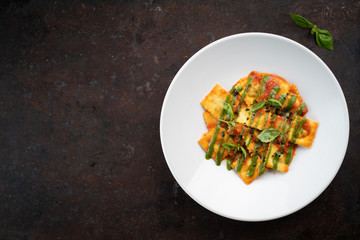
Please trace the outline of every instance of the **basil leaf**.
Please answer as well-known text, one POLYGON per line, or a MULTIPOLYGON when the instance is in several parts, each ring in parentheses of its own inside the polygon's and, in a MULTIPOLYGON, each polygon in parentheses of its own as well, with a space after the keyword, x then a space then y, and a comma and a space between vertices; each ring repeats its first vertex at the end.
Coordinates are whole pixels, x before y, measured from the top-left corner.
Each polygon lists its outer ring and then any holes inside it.
POLYGON ((224 102, 223 109, 225 111, 225 115, 230 119, 233 119, 234 118, 234 114, 231 105, 226 102, 224 102))
POLYGON ((280 101, 274 99, 270 99, 266 101, 268 102, 266 103, 268 103, 273 106, 278 108, 282 107, 282 103, 281 105, 280 101))
POLYGON ((319 46, 329 50, 333 50, 333 46, 332 35, 326 30, 324 30, 317 28, 316 35, 316 41, 319 46))
POLYGON ((299 26, 303 28, 313 28, 314 25, 308 21, 308 20, 301 16, 296 14, 291 13, 290 15, 293 21, 299 26))
POLYGON ((224 122, 225 123, 229 125, 227 126, 232 126, 234 129, 236 127, 236 123, 235 119, 231 121, 227 121, 225 120, 219 119, 220 122, 224 122))
POLYGON ((265 102, 263 101, 261 101, 259 102, 253 106, 254 107, 250 110, 252 111, 256 111, 262 108, 265 104, 265 102))
POLYGON ((230 150, 233 149, 237 149, 237 145, 230 143, 223 143, 222 146, 226 149, 230 150))
POLYGON ((280 131, 276 129, 270 128, 263 130, 257 137, 259 140, 265 143, 267 143, 273 141, 280 133, 280 131))

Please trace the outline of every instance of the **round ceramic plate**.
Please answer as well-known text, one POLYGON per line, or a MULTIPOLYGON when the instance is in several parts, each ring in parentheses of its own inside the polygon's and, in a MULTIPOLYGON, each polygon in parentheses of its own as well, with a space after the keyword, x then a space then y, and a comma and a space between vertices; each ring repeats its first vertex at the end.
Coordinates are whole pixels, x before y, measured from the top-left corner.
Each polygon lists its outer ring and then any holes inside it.
POLYGON ((161 143, 167 163, 174 177, 187 194, 202 206, 215 213, 233 219, 247 221, 261 221, 274 219, 291 214, 309 204, 323 192, 333 179, 341 166, 347 148, 349 132, 349 121, 347 105, 341 88, 332 72, 321 59, 308 49, 292 40, 277 35, 262 33, 244 33, 223 38, 206 46, 189 59, 179 71, 171 83, 164 100, 161 113, 160 126, 161 143), (229 90, 237 80, 248 75, 253 70, 281 75, 289 82, 296 85, 309 110, 306 117, 319 123, 315 139, 311 148, 299 147, 287 173, 275 172, 266 172, 249 185, 245 184, 234 171, 227 171, 224 161, 221 166, 216 166, 213 160, 205 160, 205 152, 196 141, 207 131, 202 114, 204 109, 199 104, 216 83, 229 90))

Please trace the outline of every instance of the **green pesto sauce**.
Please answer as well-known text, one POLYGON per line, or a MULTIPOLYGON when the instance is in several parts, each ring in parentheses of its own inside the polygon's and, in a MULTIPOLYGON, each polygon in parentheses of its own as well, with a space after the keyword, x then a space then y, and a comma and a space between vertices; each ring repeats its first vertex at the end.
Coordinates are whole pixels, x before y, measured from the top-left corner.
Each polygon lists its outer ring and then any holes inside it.
POLYGON ((248 141, 246 144, 246 148, 247 147, 250 145, 252 137, 250 133, 248 141))
MULTIPOLYGON (((249 135, 249 133, 251 129, 252 128, 250 128, 253 123, 253 122, 255 118, 255 113, 251 113, 251 117, 248 129, 247 128, 246 138, 244 140, 245 143, 248 139, 248 142, 246 143, 246 147, 248 147, 251 141, 251 132, 249 135)), ((249 112, 251 112, 250 110, 249 112)))
POLYGON ((274 113, 271 118, 271 121, 270 128, 273 127, 276 117, 276 116, 274 113))
POLYGON ((270 114, 270 111, 266 113, 265 119, 262 127, 261 128, 262 131, 264 129, 267 122, 268 118, 270 114))
POLYGON ((243 153, 241 156, 241 161, 240 159, 240 155, 239 158, 238 163, 236 165, 234 169, 236 172, 240 172, 243 164, 245 160, 245 156, 243 153))
POLYGON ((262 97, 264 92, 264 91, 266 87, 266 84, 271 77, 268 75, 267 75, 263 77, 262 81, 264 81, 262 86, 260 88, 260 93, 262 97))
POLYGON ((305 109, 306 105, 305 103, 302 103, 298 108, 295 113, 297 115, 301 115, 302 114, 304 109, 305 109))
POLYGON ((253 79, 254 78, 248 78, 248 81, 241 96, 241 99, 238 107, 237 112, 239 112, 238 116, 239 118, 240 112, 239 109, 240 111, 241 106, 243 103, 246 96, 251 83, 252 83, 253 79))
POLYGON ((222 145, 225 134, 224 130, 223 133, 219 143, 219 147, 217 153, 216 152, 216 157, 215 162, 218 167, 221 163, 221 159, 220 157, 222 145))
POLYGON ((278 92, 279 92, 280 88, 277 84, 271 91, 268 97, 268 99, 273 99, 278 92))
MULTIPOLYGON (((225 152, 225 148, 223 147, 222 149, 219 157, 220 161, 220 163, 223 158, 223 156, 225 152)), ((225 143, 227 143, 229 138, 231 137, 228 135, 225 141, 225 143)), ((220 152, 220 149, 219 150, 220 152)))
MULTIPOLYGON (((215 142, 216 142, 217 135, 219 134, 220 126, 220 122, 219 120, 216 126, 215 131, 209 143, 209 147, 208 150, 205 155, 205 159, 209 160, 210 159, 211 159, 212 154, 213 154, 215 142)), ((223 119, 222 118, 225 113, 224 107, 223 108, 220 114, 219 119, 223 119)), ((228 103, 230 97, 230 93, 226 98, 226 99, 223 104, 223 106, 226 104, 224 103, 228 103)))
MULTIPOLYGON (((297 117, 297 122, 295 125, 299 124, 298 123, 299 117, 296 116, 298 116, 302 114, 303 111, 306 106, 305 103, 302 103, 298 108, 295 113, 294 118, 290 121, 288 130, 286 134, 286 138, 284 139, 287 139, 287 136, 290 130, 292 120, 297 117)), ((285 163, 288 164, 289 164, 292 158, 294 143, 291 143, 291 144, 288 149, 287 152, 285 159, 285 163)))
POLYGON ((243 137, 243 133, 245 129, 245 126, 243 124, 242 129, 240 133, 240 137, 243 137))
POLYGON ((231 171, 229 170, 232 170, 232 166, 231 166, 233 162, 233 160, 231 159, 227 159, 226 163, 227 169, 227 170, 231 171))
POLYGON ((265 85, 270 78, 270 77, 271 76, 267 75, 262 78, 260 86, 257 92, 254 100, 253 103, 254 104, 260 93, 261 94, 262 94, 265 88, 265 85))
MULTIPOLYGON (((291 141, 293 143, 295 143, 298 137, 299 133, 302 128, 303 124, 305 123, 307 119, 304 116, 298 125, 294 130, 294 131, 291 141)), ((299 116, 298 119, 300 118, 299 116)))
MULTIPOLYGON (((250 127, 251 127, 254 121, 256 113, 254 111, 251 115, 249 126, 250 127)), ((249 110, 249 112, 250 112, 250 111, 249 110)))
POLYGON ((297 95, 296 94, 292 94, 292 95, 286 107, 287 111, 290 111, 292 108, 297 98, 297 95))
POLYGON ((286 99, 286 94, 283 94, 279 96, 279 101, 281 104, 282 106, 285 101, 286 99))
POLYGON ((281 151, 277 151, 275 154, 275 156, 273 158, 273 169, 277 169, 280 156, 281 156, 281 151))
POLYGON ((291 144, 288 148, 287 153, 285 159, 285 163, 288 164, 289 164, 292 157, 292 155, 294 144, 291 144))
POLYGON ((282 130, 279 138, 279 142, 284 142, 282 141, 287 139, 286 138, 284 139, 286 131, 287 121, 287 117, 290 115, 287 113, 284 118, 284 122, 282 130))
POLYGON ((261 114, 259 114, 257 119, 258 119, 254 127, 256 130, 260 122, 260 118, 261 119, 263 115, 261 114))
POLYGON ((258 140, 255 144, 254 153, 255 153, 252 157, 250 166, 247 174, 249 178, 250 177, 253 177, 255 168, 256 166, 258 154, 258 150, 261 145, 261 142, 259 141, 258 140))
POLYGON ((264 158, 266 153, 265 148, 266 148, 266 144, 264 143, 262 143, 262 146, 264 150, 263 151, 260 157, 261 160, 260 165, 258 171, 259 175, 263 174, 265 171, 265 162, 264 158))
MULTIPOLYGON (((275 140, 275 138, 270 144, 268 149, 267 154, 265 161, 265 167, 268 161, 269 155, 270 157, 271 150, 274 144, 275 140)), ((281 124, 281 122, 277 129, 280 129, 282 127, 281 124)))

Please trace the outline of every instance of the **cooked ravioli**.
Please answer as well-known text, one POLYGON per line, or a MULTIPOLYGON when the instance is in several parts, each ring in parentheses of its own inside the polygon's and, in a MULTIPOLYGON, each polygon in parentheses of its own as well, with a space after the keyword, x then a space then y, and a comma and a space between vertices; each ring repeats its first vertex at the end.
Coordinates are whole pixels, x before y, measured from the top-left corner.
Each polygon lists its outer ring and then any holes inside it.
MULTIPOLYGON (((228 135, 225 130, 225 129, 220 128, 220 134, 217 135, 214 144, 214 150, 211 156, 211 158, 215 160, 216 162, 216 157, 218 153, 222 155, 223 158, 227 156, 228 154, 228 150, 223 148, 221 148, 221 144, 229 141, 228 136, 228 135), (227 141, 223 140, 226 139, 227 139, 227 141), (224 150, 223 151, 223 152, 220 151, 224 150)), ((209 144, 215 132, 215 128, 213 128, 211 129, 201 137, 198 142, 205 151, 207 151, 209 148, 209 144)))
POLYGON ((206 111, 204 111, 203 114, 206 125, 208 130, 209 130, 216 127, 218 121, 210 112, 206 111))
POLYGON ((205 97, 201 103, 201 105, 217 119, 218 119, 223 108, 223 103, 225 100, 228 94, 228 92, 219 85, 217 83, 206 97, 205 97))
MULTIPOLYGON (((246 184, 250 184, 253 181, 258 177, 260 176, 259 173, 259 168, 261 160, 258 158, 253 159, 251 156, 247 156, 243 163, 241 168, 239 172, 236 173, 240 176, 240 177, 246 184), (249 176, 249 171, 253 171, 253 175, 249 176)), ((235 169, 239 161, 238 159, 231 164, 231 166, 234 170, 235 169)))
POLYGON ((319 124, 305 117, 308 109, 295 85, 291 84, 278 75, 253 71, 247 76, 237 81, 229 92, 217 84, 213 88, 200 103, 205 110, 203 114, 208 131, 201 138, 198 142, 205 151, 207 159, 213 158, 218 166, 225 159, 228 170, 233 169, 247 185, 265 172, 269 168, 283 172, 287 172, 295 154, 298 145, 307 147, 311 147, 319 124))

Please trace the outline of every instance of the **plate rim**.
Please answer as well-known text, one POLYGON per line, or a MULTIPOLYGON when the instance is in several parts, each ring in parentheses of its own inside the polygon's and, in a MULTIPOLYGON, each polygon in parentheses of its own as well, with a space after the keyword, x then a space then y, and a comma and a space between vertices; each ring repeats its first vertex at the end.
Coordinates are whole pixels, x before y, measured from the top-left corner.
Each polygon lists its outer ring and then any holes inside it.
POLYGON ((167 90, 161 107, 160 118, 160 127, 159 125, 161 147, 165 160, 172 175, 180 186, 185 192, 188 195, 201 206, 210 211, 220 216, 239 221, 254 222, 269 221, 288 216, 298 211, 307 206, 320 196, 328 187, 338 173, 345 158, 349 142, 350 126, 349 113, 346 99, 339 82, 331 70, 322 59, 309 49, 303 45, 287 37, 271 33, 261 32, 244 32, 223 37, 215 41, 204 46, 189 58, 182 66, 173 78, 167 90), (268 37, 276 38, 290 43, 300 48, 308 53, 318 61, 327 71, 333 77, 337 90, 340 92, 342 104, 345 108, 344 117, 345 123, 344 130, 346 130, 346 142, 342 154, 341 161, 339 161, 337 168, 329 179, 326 185, 324 185, 323 189, 316 194, 302 205, 298 206, 298 207, 284 213, 268 218, 260 218, 254 219, 250 218, 229 216, 207 205, 198 199, 179 181, 178 176, 176 176, 170 164, 164 148, 163 129, 164 110, 168 101, 169 96, 177 80, 186 67, 199 55, 203 52, 212 47, 223 42, 236 38, 247 37, 247 36, 268 37))

